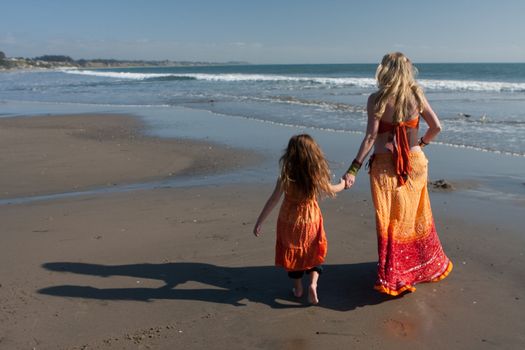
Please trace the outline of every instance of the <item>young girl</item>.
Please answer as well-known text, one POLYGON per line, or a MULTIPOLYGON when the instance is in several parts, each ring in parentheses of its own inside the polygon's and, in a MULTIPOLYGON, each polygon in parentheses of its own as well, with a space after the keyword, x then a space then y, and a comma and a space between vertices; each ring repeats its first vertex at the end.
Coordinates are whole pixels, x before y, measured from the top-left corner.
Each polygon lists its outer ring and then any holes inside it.
POLYGON ((301 297, 303 293, 302 278, 305 273, 310 275, 310 281, 308 297, 310 303, 316 305, 319 301, 317 295, 317 281, 322 270, 320 265, 324 262, 327 251, 327 242, 323 224, 323 219, 317 200, 323 194, 331 196, 344 189, 345 184, 342 178, 339 184, 333 186, 330 182, 330 174, 327 162, 320 148, 310 135, 302 134, 291 138, 285 151, 280 160, 281 171, 274 190, 258 218, 253 231, 256 237, 261 234, 261 225, 276 205, 284 192, 284 200, 281 206, 277 222, 275 265, 284 267, 288 271, 288 275, 294 282, 293 292, 295 297, 301 297))

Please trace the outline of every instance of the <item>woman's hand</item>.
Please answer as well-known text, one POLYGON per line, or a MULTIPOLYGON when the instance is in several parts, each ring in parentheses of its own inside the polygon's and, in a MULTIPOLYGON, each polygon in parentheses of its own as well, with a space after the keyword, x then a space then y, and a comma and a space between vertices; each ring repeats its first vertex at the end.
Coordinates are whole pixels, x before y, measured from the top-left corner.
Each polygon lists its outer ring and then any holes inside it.
POLYGON ((348 189, 352 187, 355 181, 355 175, 349 174, 351 173, 346 173, 343 177, 344 182, 345 180, 345 189, 348 189))

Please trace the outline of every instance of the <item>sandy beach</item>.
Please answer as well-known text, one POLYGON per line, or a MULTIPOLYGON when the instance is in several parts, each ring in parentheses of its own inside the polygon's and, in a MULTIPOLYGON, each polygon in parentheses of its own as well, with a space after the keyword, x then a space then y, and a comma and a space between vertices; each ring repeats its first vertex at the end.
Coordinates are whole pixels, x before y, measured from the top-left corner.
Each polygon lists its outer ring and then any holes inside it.
MULTIPOLYGON (((525 236, 513 228, 522 218, 516 217, 511 225, 484 217, 474 220, 448 204, 463 201, 454 190, 431 197, 438 233, 445 249, 455 266, 450 276, 439 283, 418 285, 417 292, 397 298, 383 296, 373 290, 377 255, 373 206, 367 191, 348 191, 321 203, 329 244, 328 258, 319 286, 320 305, 314 307, 292 297, 286 273, 273 266, 276 211, 265 224, 263 237, 255 238, 251 232, 255 220, 273 186, 267 182, 168 188, 140 189, 123 193, 104 193, 0 205, 0 349, 424 349, 520 349, 525 347, 525 236)), ((264 155, 199 141, 155 138, 144 135, 144 125, 131 116, 103 114, 0 119, 1 170, 0 175, 0 198, 5 199, 72 192, 186 176, 202 176, 237 169, 261 159, 264 155)), ((489 210, 496 216, 501 208, 494 204, 489 210)), ((487 204, 477 200, 480 211, 487 204)))

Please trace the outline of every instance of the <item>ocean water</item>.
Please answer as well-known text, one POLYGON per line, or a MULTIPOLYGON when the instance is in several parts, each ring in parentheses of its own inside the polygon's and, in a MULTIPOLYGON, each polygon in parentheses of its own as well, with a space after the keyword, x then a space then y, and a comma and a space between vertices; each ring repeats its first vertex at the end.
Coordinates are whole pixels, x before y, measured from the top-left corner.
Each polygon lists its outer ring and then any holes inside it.
MULTIPOLYGON (((0 74, 0 115, 24 114, 30 112, 23 107, 26 102, 44 103, 53 106, 77 104, 94 108, 125 108, 132 111, 150 107, 183 107, 281 125, 299 126, 344 133, 363 133, 366 125, 366 97, 377 88, 374 79, 376 64, 322 65, 266 65, 187 67, 176 67, 10 72, 0 74), (15 112, 2 110, 2 103, 22 106, 15 112)), ((444 130, 435 141, 453 147, 471 148, 475 150, 525 156, 525 63, 508 64, 415 64, 419 71, 418 80, 442 123, 444 130)))

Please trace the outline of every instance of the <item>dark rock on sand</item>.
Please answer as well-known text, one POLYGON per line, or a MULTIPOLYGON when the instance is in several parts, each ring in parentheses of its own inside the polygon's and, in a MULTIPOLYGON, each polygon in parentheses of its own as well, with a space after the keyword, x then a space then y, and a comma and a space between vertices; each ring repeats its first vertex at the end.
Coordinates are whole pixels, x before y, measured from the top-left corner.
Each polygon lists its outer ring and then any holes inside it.
POLYGON ((443 179, 438 179, 440 180, 433 181, 429 181, 429 185, 433 190, 437 190, 450 191, 454 190, 454 189, 453 185, 449 182, 443 179))

